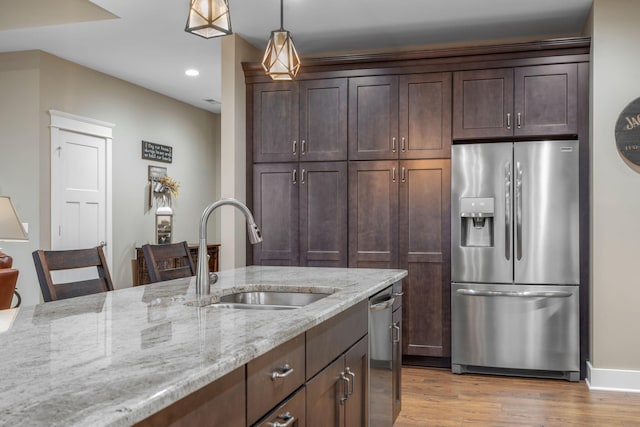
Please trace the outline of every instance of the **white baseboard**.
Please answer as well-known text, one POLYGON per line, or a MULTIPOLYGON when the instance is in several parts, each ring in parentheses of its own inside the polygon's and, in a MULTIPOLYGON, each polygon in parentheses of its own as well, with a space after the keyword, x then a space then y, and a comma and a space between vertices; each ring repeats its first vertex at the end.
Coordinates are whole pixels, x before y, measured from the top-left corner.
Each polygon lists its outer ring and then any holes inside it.
POLYGON ((602 390, 626 392, 635 392, 640 393, 640 371, 625 370, 605 369, 595 368, 587 361, 587 375, 586 382, 591 390, 602 390))

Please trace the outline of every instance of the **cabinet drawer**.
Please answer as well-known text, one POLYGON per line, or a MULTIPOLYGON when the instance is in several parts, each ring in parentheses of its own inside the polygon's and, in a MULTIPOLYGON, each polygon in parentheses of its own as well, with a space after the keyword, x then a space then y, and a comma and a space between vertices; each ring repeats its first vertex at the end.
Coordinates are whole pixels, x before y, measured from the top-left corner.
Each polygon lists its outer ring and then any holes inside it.
POLYGON ((306 378, 309 379, 345 351, 368 332, 368 301, 366 300, 313 328, 306 333, 307 344, 306 359, 306 378))
POLYGON ((250 362, 247 365, 247 420, 249 424, 256 422, 268 411, 303 384, 305 379, 305 335, 300 335, 250 362))
POLYGON ((306 427, 306 389, 303 387, 290 398, 259 422, 255 427, 271 427, 276 423, 285 424, 289 422, 288 426, 295 427, 306 427))

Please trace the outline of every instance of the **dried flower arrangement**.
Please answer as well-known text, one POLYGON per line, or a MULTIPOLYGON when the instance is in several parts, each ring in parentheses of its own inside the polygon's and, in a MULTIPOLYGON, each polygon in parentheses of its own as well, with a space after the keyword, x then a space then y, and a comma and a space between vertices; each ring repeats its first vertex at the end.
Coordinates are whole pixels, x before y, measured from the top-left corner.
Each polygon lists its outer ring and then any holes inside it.
POLYGON ((180 184, 169 176, 165 175, 159 181, 163 188, 163 192, 169 191, 175 197, 177 197, 180 184))

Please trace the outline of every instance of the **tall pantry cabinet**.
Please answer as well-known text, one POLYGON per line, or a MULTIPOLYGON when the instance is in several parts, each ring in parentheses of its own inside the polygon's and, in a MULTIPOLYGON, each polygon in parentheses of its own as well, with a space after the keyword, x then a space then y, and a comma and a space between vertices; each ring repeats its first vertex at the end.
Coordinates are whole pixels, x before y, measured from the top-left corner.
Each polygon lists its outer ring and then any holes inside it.
POLYGON ((247 90, 247 200, 263 233, 263 243, 248 248, 248 258, 253 264, 406 269, 409 275, 403 282, 402 350, 404 363, 447 366, 450 354, 450 247, 451 243, 450 162, 451 144, 457 141, 503 141, 544 136, 562 137, 579 135, 577 92, 580 62, 588 61, 589 39, 568 39, 519 44, 305 59, 295 82, 272 82, 257 63, 243 63, 247 90))

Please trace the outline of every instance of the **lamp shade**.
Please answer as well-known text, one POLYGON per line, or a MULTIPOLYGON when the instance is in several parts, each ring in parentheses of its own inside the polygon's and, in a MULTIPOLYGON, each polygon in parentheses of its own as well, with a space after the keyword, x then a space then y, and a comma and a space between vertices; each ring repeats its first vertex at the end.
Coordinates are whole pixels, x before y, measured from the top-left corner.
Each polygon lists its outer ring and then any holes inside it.
POLYGON ((266 73, 274 80, 292 80, 297 74, 300 67, 300 61, 291 36, 290 32, 283 29, 272 31, 262 62, 262 65, 266 73))
POLYGON ((232 33, 228 1, 226 0, 190 0, 190 7, 187 21, 185 31, 189 32, 207 39, 220 36, 228 35, 232 33))
POLYGON ((24 241, 28 240, 28 236, 18 216, 10 197, 4 196, 0 196, 0 241, 24 241))

